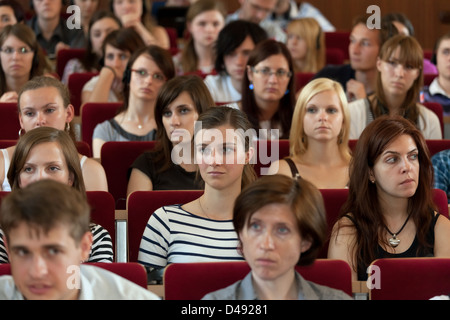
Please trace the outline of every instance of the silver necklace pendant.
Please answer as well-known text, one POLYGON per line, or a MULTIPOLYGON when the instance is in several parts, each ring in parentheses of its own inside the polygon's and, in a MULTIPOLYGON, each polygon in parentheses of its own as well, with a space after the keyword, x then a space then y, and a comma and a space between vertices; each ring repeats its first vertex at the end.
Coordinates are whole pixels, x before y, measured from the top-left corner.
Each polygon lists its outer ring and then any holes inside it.
POLYGON ((138 124, 138 129, 142 129, 142 125, 140 124, 138 124))
POLYGON ((397 240, 396 235, 392 235, 394 236, 388 240, 390 245, 390 246, 394 248, 398 246, 400 242, 400 239, 398 239, 397 240))

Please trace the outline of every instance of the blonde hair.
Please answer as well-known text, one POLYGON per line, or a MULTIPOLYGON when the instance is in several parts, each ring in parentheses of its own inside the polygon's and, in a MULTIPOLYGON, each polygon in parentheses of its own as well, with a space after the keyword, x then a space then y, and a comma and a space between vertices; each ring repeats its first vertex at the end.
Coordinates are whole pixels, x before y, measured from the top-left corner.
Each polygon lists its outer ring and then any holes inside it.
POLYGON ((286 28, 287 34, 293 34, 305 40, 307 47, 307 51, 304 66, 302 70, 293 69, 296 72, 317 72, 325 66, 326 54, 325 37, 319 24, 314 18, 303 18, 291 21, 286 28))
POLYGON ((339 147, 340 152, 346 160, 350 160, 351 156, 350 149, 348 145, 350 126, 350 114, 348 110, 348 102, 344 91, 341 85, 336 81, 326 78, 318 78, 308 83, 302 90, 298 98, 294 111, 289 140, 290 142, 290 156, 300 155, 305 153, 308 147, 308 140, 304 130, 303 120, 305 116, 307 103, 316 95, 327 90, 335 92, 339 98, 343 114, 343 121, 340 134, 337 139, 337 143, 339 147))

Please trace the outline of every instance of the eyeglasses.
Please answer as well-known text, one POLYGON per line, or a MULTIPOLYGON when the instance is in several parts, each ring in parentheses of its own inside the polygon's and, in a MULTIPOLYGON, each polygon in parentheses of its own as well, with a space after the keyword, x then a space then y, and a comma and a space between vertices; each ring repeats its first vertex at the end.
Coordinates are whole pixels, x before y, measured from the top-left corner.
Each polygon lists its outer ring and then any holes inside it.
POLYGON ((5 47, 0 49, 0 52, 2 52, 5 54, 10 55, 16 52, 24 55, 33 52, 33 50, 25 47, 20 47, 22 48, 15 49, 11 47, 5 47))
POLYGON ((261 75, 262 77, 267 78, 271 76, 273 74, 275 74, 278 79, 286 78, 290 78, 292 75, 292 73, 293 72, 282 69, 278 69, 277 71, 271 71, 270 68, 264 67, 266 68, 258 69, 257 69, 253 67, 251 68, 253 72, 261 75))
POLYGON ((160 82, 164 82, 166 80, 165 76, 160 73, 150 73, 143 69, 131 69, 131 71, 135 72, 138 76, 141 79, 145 79, 149 76, 151 76, 153 80, 160 82))

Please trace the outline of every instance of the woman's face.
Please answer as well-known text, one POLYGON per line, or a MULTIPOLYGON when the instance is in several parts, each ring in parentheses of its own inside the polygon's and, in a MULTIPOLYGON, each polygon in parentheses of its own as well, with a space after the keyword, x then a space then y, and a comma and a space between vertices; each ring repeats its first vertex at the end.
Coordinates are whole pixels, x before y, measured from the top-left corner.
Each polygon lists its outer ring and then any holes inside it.
POLYGON ((190 141, 194 131, 194 124, 199 115, 195 105, 189 93, 184 90, 178 97, 169 104, 163 114, 162 122, 167 135, 174 145, 182 142, 186 143, 190 141))
POLYGON ((17 23, 17 20, 14 14, 14 11, 12 7, 5 5, 1 6, 0 7, 0 32, 5 26, 9 25, 13 25, 17 23))
POLYGON ((407 93, 411 88, 418 77, 420 73, 419 69, 409 65, 404 65, 399 61, 401 50, 399 46, 388 59, 389 60, 385 61, 378 59, 377 64, 377 69, 381 74, 381 78, 383 90, 386 95, 395 96, 403 96, 405 97, 407 93))
POLYGON ((44 179, 50 179, 72 186, 73 182, 73 176, 70 172, 60 145, 56 142, 45 142, 34 146, 29 152, 23 168, 21 168, 19 176, 19 187, 24 188, 31 183, 44 179))
POLYGON ((286 45, 291 54, 293 60, 296 60, 303 61, 306 57, 307 52, 308 48, 307 43, 304 38, 301 37, 296 34, 290 33, 288 33, 288 35, 286 45))
POLYGON ((102 46, 103 42, 106 37, 111 31, 118 30, 120 27, 118 23, 113 19, 109 17, 106 17, 96 21, 91 27, 90 33, 92 48, 93 52, 100 57, 102 56, 102 46))
POLYGON ((130 57, 130 52, 118 49, 108 43, 105 47, 105 53, 104 60, 104 64, 112 68, 116 71, 116 75, 118 78, 122 78, 127 65, 128 61, 130 57))
POLYGON ((261 281, 281 281, 287 277, 292 277, 294 274, 295 267, 299 260, 302 253, 308 250, 311 245, 311 241, 303 239, 299 231, 296 219, 290 207, 285 204, 276 203, 267 205, 254 212, 244 227, 239 233, 244 258, 250 266, 252 271, 252 276, 261 281))
POLYGON ((249 162, 253 153, 253 148, 246 152, 243 137, 235 129, 228 125, 224 125, 213 129, 201 129, 195 136, 194 142, 195 148, 195 160, 198 165, 201 175, 206 184, 215 189, 221 190, 233 186, 240 187, 242 175, 245 164, 249 162))
POLYGON ((289 64, 286 58, 281 54, 277 54, 268 57, 257 64, 252 68, 248 67, 247 74, 250 82, 252 82, 254 86, 255 101, 278 101, 285 95, 292 72, 289 68, 289 64))
POLYGON ((113 3, 113 9, 116 16, 120 18, 121 17, 125 15, 131 14, 135 14, 138 18, 142 16, 142 0, 114 0, 113 3))
POLYGON ((224 60, 225 69, 232 79, 239 81, 242 81, 245 74, 246 66, 250 53, 254 49, 255 45, 251 37, 247 36, 241 44, 232 52, 224 56, 223 60, 224 60))
POLYGON ((61 130, 65 130, 66 124, 71 122, 74 116, 74 110, 72 105, 70 105, 65 108, 63 101, 57 88, 52 87, 44 87, 26 91, 21 94, 19 103, 20 109, 19 119, 21 128, 25 130, 26 132, 35 128, 43 126, 52 127, 61 130))
POLYGON ((436 54, 437 54, 437 67, 439 74, 439 76, 443 77, 445 79, 450 79, 450 38, 446 39, 445 39, 440 42, 439 47, 436 54))
POLYGON ((370 178, 377 185, 378 196, 387 201, 392 198, 409 198, 415 194, 419 181, 419 171, 420 167, 417 146, 414 140, 411 136, 403 134, 392 141, 375 161, 374 167, 370 172, 370 178))
POLYGON ((134 96, 136 98, 151 101, 155 101, 160 90, 163 85, 166 81, 164 74, 152 58, 147 54, 142 54, 137 58, 133 64, 131 69, 130 90, 130 96, 134 96))
POLYGON ((81 16, 83 20, 89 21, 96 10, 98 6, 98 0, 74 0, 74 4, 78 6, 80 8, 81 16))
POLYGON ((212 47, 215 43, 217 39, 218 35, 220 31, 225 25, 225 21, 223 15, 219 11, 215 10, 202 12, 194 18, 191 23, 188 23, 188 29, 192 36, 195 42, 199 45, 206 47, 212 47))
POLYGON ((331 90, 327 90, 317 94, 310 99, 306 106, 305 114, 303 120, 304 131, 309 140, 325 141, 336 140, 341 131, 344 119, 343 112, 340 100, 336 92, 331 90))
POLYGON ((4 72, 7 77, 15 78, 19 78, 24 77, 29 78, 32 66, 34 54, 35 54, 27 44, 15 36, 10 34, 6 39, 1 47, 0 57, 1 61, 1 66, 4 72))

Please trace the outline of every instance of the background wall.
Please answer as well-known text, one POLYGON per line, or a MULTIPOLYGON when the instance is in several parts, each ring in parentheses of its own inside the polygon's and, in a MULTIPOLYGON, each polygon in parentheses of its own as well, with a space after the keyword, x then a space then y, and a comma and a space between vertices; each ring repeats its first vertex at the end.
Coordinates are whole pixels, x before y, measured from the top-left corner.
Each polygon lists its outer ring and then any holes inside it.
MULTIPOLYGON (((441 35, 450 31, 450 26, 449 21, 445 24, 441 22, 440 15, 446 12, 450 16, 450 0, 308 0, 308 2, 318 8, 330 21, 338 30, 350 30, 352 25, 353 18, 359 15, 370 15, 365 13, 369 5, 378 5, 381 10, 381 15, 391 12, 401 12, 407 15, 414 26, 417 38, 422 45, 424 49, 432 49, 437 38, 441 35)), ((230 13, 240 7, 238 0, 222 0, 225 3, 230 13)))

